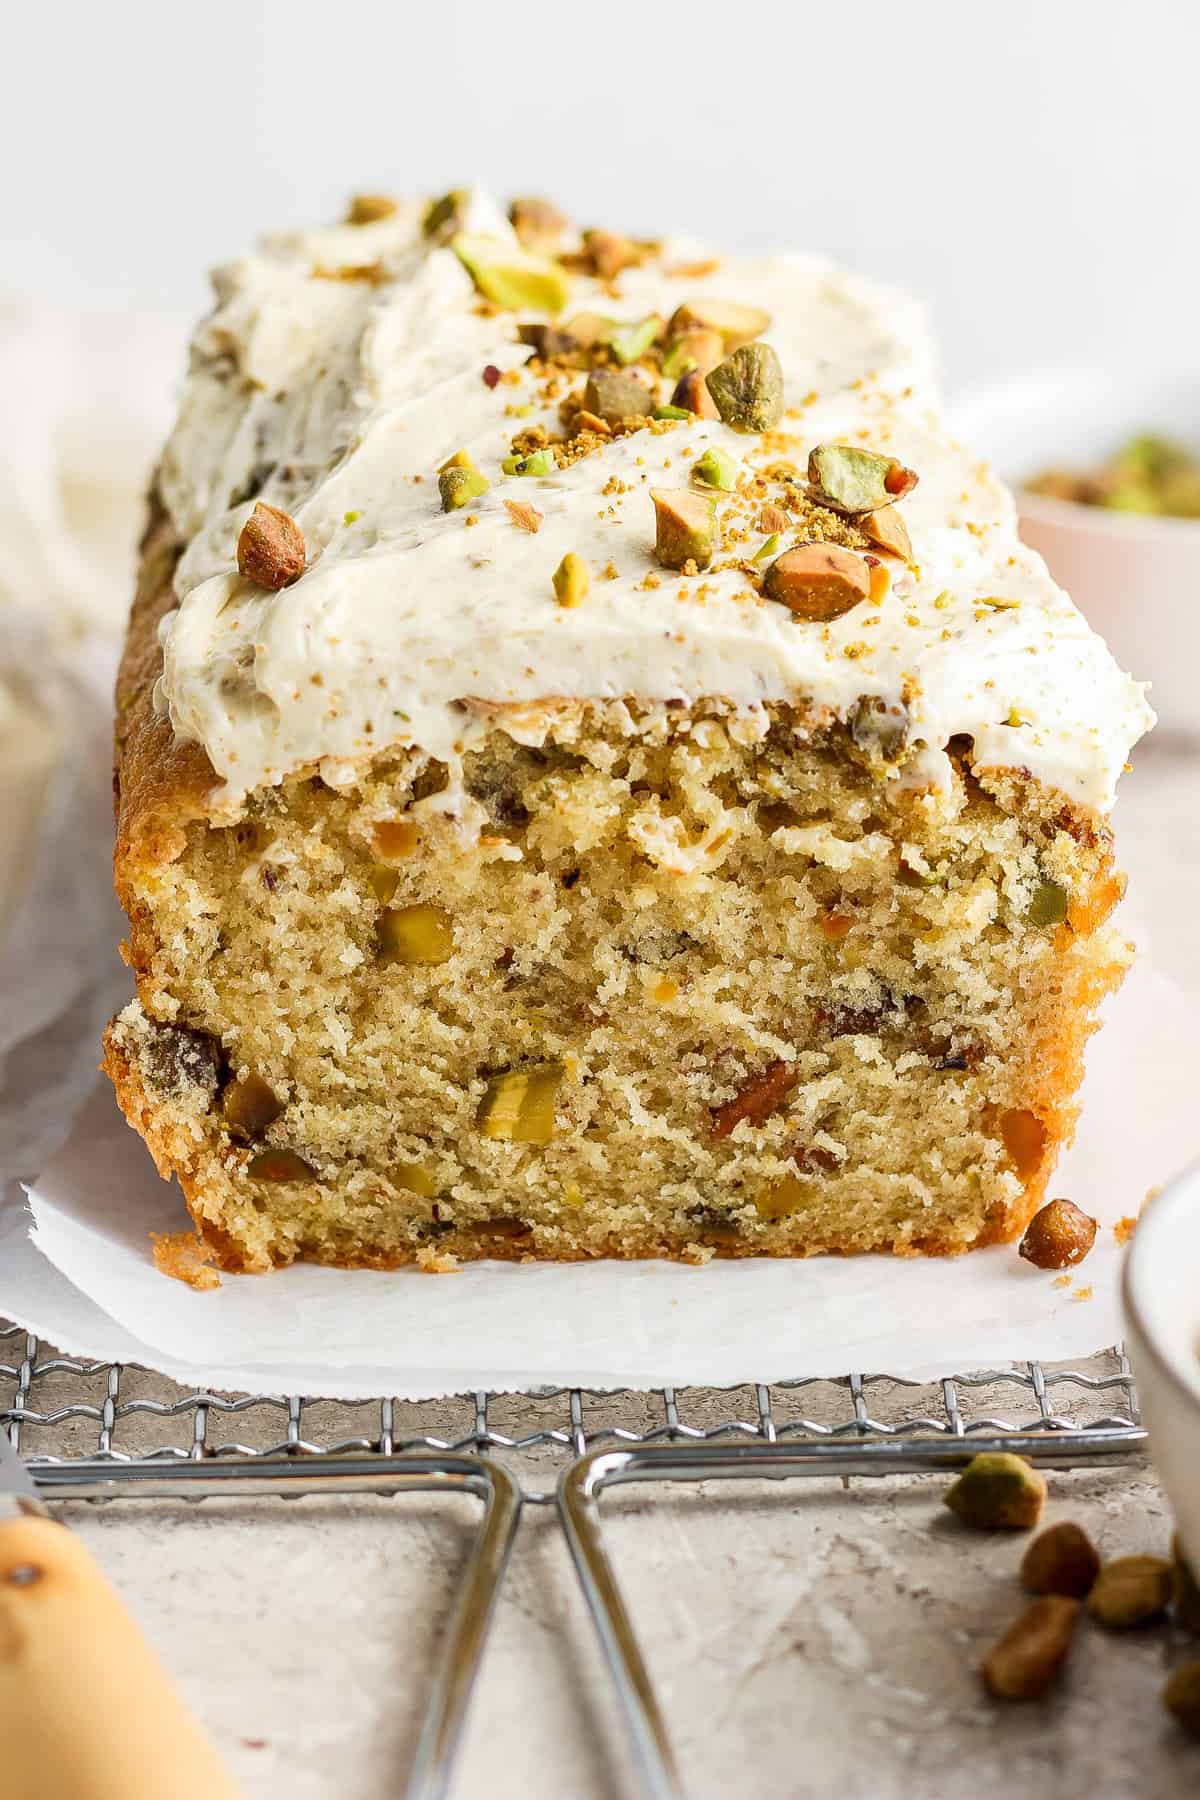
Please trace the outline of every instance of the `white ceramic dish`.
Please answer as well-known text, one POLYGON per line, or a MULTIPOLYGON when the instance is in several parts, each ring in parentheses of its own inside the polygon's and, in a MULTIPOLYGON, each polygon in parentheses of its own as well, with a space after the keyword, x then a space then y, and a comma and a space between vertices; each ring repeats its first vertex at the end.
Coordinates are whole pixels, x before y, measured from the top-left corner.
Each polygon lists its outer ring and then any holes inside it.
POLYGON ((1200 522, 1122 514, 1025 493, 1020 483, 1049 466, 1090 469, 1131 436, 1148 431, 1178 439, 1200 453, 1200 370, 1075 367, 1024 374, 963 393, 951 411, 952 426, 966 443, 982 452, 1017 493, 1023 539, 1044 556, 1056 580, 1067 590, 1126 670, 1152 684, 1150 698, 1163 728, 1200 734, 1200 522))
POLYGON ((1151 1453, 1173 1507, 1179 1532, 1192 1565, 1200 1569, 1200 1164, 1194 1165, 1159 1194, 1140 1219, 1127 1258, 1122 1285, 1128 1345, 1151 1443, 1151 1453))

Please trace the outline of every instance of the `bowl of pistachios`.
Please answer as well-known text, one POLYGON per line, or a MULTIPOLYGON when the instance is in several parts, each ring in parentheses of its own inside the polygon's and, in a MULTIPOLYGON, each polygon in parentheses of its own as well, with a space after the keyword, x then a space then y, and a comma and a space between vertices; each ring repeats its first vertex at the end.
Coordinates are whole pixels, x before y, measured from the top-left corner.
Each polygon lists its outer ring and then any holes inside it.
POLYGON ((1193 1567, 1200 1567, 1200 1166, 1197 1162, 1148 1203, 1138 1222, 1125 1263, 1123 1290, 1127 1345, 1137 1381, 1143 1415, 1149 1430, 1151 1454, 1173 1506, 1180 1537, 1193 1567))
POLYGON ((1096 365, 1037 371, 964 393, 952 411, 952 422, 963 439, 982 450, 1016 492, 1022 538, 1044 556, 1053 576, 1069 593, 1125 669, 1151 683, 1151 700, 1163 729, 1200 735, 1196 688, 1200 665, 1200 375, 1173 368, 1121 369, 1096 365))

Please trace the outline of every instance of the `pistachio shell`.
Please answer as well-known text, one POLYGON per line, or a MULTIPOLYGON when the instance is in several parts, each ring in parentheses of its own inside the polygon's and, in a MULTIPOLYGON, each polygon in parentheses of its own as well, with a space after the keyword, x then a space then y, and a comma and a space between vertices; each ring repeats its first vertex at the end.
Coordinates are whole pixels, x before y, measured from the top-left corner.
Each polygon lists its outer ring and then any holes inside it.
POLYGON ((771 315, 755 307, 713 298, 703 298, 682 303, 672 316, 669 327, 673 338, 693 330, 713 332, 719 336, 727 353, 759 337, 771 326, 771 315))
POLYGON ((711 560, 716 540, 715 499, 689 490, 650 490, 656 516, 656 558, 664 566, 678 570, 690 561, 698 568, 705 568, 711 560))
POLYGON ((654 399, 644 384, 632 373, 607 369, 595 369, 590 373, 584 392, 584 408, 610 424, 618 424, 628 417, 649 416, 654 407, 654 399))
POLYGON ((707 486, 731 492, 737 485, 738 465, 735 459, 713 444, 694 463, 692 469, 692 479, 707 486))
POLYGON ((443 513, 461 509, 488 490, 489 483, 479 470, 472 467, 453 466, 440 473, 438 483, 443 513))
POLYGON ((876 513, 916 485, 917 476, 893 458, 855 446, 834 443, 817 445, 809 455, 808 478, 817 499, 832 508, 849 514, 876 513))
POLYGON ((706 384, 723 421, 734 429, 746 432, 763 432, 773 429, 782 417, 784 392, 782 369, 777 354, 771 346, 763 343, 743 344, 707 375, 706 384))
POLYGON ((870 568, 863 558, 854 553, 833 545, 812 543, 784 552, 766 571, 764 590, 768 597, 786 606, 798 616, 810 620, 825 620, 837 618, 868 597, 870 592, 870 568))
POLYGON ((452 247, 472 277, 478 290, 497 305, 508 310, 526 310, 556 314, 562 310, 569 296, 569 280, 559 264, 533 255, 500 239, 460 233, 452 239, 452 247))

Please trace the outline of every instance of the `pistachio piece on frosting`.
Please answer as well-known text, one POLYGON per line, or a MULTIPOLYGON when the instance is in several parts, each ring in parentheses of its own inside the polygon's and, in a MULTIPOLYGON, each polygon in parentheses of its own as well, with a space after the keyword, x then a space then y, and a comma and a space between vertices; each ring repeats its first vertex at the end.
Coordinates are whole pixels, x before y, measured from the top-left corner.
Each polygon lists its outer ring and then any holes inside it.
POLYGON ((451 246, 473 279, 479 292, 496 305, 507 310, 525 310, 555 314, 561 311, 569 296, 569 281, 560 264, 536 256, 499 238, 460 233, 452 238, 451 246))
POLYGON ((581 347, 580 342, 569 329, 538 322, 528 322, 518 325, 518 340, 534 349, 536 355, 543 360, 549 360, 554 357, 570 355, 581 347))
POLYGON ((680 377, 672 393, 672 404, 684 408, 691 415, 714 419, 719 416, 718 406, 707 386, 705 378, 698 369, 694 369, 680 377))
POLYGON ((472 466, 453 465, 444 469, 439 475, 438 486, 441 499, 442 511, 447 513, 461 509, 488 490, 489 483, 480 471, 472 466))
POLYGON ((654 400, 645 386, 634 374, 599 368, 590 372, 584 394, 584 408, 611 425, 630 417, 649 416, 654 406, 654 400))
POLYGON ((754 340, 770 327, 772 316, 759 308, 715 299, 705 298, 682 303, 672 316, 669 329, 673 338, 695 330, 714 333, 719 336, 724 350, 730 352, 754 340))
POLYGON ((617 322, 608 316, 593 312, 582 312, 573 315, 566 321, 563 328, 579 347, 589 348, 597 344, 606 343, 617 326, 617 322))
POLYGON ((782 417, 784 392, 783 375, 778 355, 770 345, 750 342, 741 346, 707 375, 706 384, 724 423, 742 432, 764 432, 774 428, 782 417))
POLYGON ((397 210, 397 202, 389 195, 378 193, 366 193, 353 195, 346 216, 345 223, 355 226, 361 226, 378 222, 394 215, 397 210))
POLYGON ((259 500, 242 527, 237 542, 237 568, 243 577, 264 589, 278 591, 298 580, 304 571, 306 558, 303 535, 298 525, 287 513, 259 500))
POLYGON ((912 559, 912 546, 908 531, 902 516, 894 506, 887 505, 862 517, 858 523, 871 542, 886 553, 908 561, 912 559))
POLYGON ((848 514, 873 514, 911 491, 918 479, 915 473, 891 457, 853 446, 836 443, 817 445, 809 455, 808 479, 816 499, 834 509, 848 514))
POLYGON ((729 491, 736 487, 738 465, 734 459, 717 446, 710 446, 694 463, 692 469, 692 479, 706 486, 729 491))
POLYGON ((705 375, 720 362, 725 354, 725 345, 719 333, 704 328, 694 328, 672 338, 663 360, 663 373, 669 379, 677 379, 694 368, 705 375))
POLYGON ((653 420, 660 421, 672 420, 683 421, 689 420, 694 416, 688 408, 671 403, 656 407, 652 415, 653 420))
POLYGON ((584 249, 595 273, 602 280, 611 281, 624 269, 641 261, 642 253, 634 241, 621 235, 598 229, 588 229, 582 234, 584 249))
POLYGON ((583 559, 573 551, 565 555, 554 573, 552 580, 555 596, 560 606, 567 609, 577 607, 587 594, 590 584, 589 570, 583 559))
POLYGON ((522 196, 513 199, 509 209, 509 218, 518 239, 525 248, 537 254, 552 252, 569 224, 565 215, 544 197, 522 196))
POLYGON ((637 362, 657 340, 663 329, 663 319, 657 315, 650 315, 636 323, 615 328, 609 336, 609 344, 619 363, 623 366, 637 362))
POLYGON ((690 562, 699 570, 708 566, 715 548, 716 538, 715 499, 689 490, 652 490, 651 494, 656 516, 656 559, 666 568, 681 569, 690 562))
POLYGON ((504 473, 521 477, 542 477, 553 473, 557 467, 553 449, 541 448, 524 455, 514 454, 503 459, 501 466, 504 473))
POLYGON ((766 571, 764 589, 768 597, 786 606, 800 618, 821 621, 838 618, 870 595, 870 568, 862 557, 839 547, 822 543, 810 543, 785 552, 766 571))
POLYGON ((431 241, 446 242, 462 229, 466 218, 470 197, 468 189, 459 188, 452 190, 430 202, 422 218, 422 228, 424 236, 431 241))

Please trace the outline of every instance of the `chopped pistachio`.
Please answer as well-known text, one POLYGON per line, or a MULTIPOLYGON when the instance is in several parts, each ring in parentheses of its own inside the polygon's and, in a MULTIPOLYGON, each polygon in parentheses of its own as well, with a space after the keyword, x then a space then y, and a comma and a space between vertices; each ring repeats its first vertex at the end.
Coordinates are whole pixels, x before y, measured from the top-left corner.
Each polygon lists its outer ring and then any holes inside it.
POLYGON ((876 761, 889 762, 897 760, 907 747, 910 721, 907 709, 901 702, 888 703, 881 695, 860 695, 846 715, 852 739, 859 749, 876 761))
POLYGON ((1026 918, 1029 924, 1038 929, 1044 929, 1063 923, 1067 918, 1069 910, 1069 894, 1059 883, 1049 878, 1043 878, 1037 883, 1026 912, 1026 918))
POLYGON ((596 415, 609 424, 617 424, 630 417, 647 416, 653 411, 654 400, 645 385, 633 373, 595 368, 589 375, 585 389, 583 403, 586 410, 596 415))
POLYGON ((355 194, 351 200, 345 222, 350 225, 361 226, 378 222, 394 215, 397 210, 397 203, 392 197, 384 194, 368 194, 355 194))
POLYGON ((656 558, 663 566, 679 570, 690 561, 699 569, 705 568, 711 560, 716 545, 716 512, 713 498, 688 490, 652 490, 650 495, 656 509, 656 558))
POLYGON ((524 196, 514 198, 509 209, 509 219, 520 242, 525 248, 539 255, 552 251, 567 228, 568 220, 551 202, 541 197, 524 196))
POLYGON ((294 1151, 285 1148, 265 1150, 252 1158, 247 1167, 247 1174, 253 1179, 277 1183, 297 1181, 309 1181, 317 1179, 316 1171, 307 1161, 294 1151))
POLYGON ((548 1063, 527 1069, 506 1071, 489 1078, 476 1115, 476 1123, 484 1136, 504 1141, 542 1145, 551 1141, 554 1133, 554 1102, 566 1070, 561 1063, 548 1063))
POLYGON ((285 1109, 283 1103, 263 1078, 252 1072, 226 1086, 221 1098, 221 1110, 225 1121, 234 1133, 251 1138, 260 1137, 285 1109))
POLYGON ((623 366, 637 362, 656 341, 663 327, 663 321, 659 315, 650 315, 635 324, 616 328, 609 337, 609 344, 619 363, 623 366))
POLYGON ((707 375, 706 384, 723 421, 737 431, 764 432, 773 429, 782 417, 784 396, 783 374, 778 355, 771 346, 763 343, 748 343, 741 346, 707 375))
POLYGON ((269 591, 279 591, 299 579, 306 567, 306 549, 301 529, 288 513, 259 500, 240 530, 236 548, 238 571, 244 578, 269 591))
POLYGON ((808 480, 820 502, 846 514, 877 513, 914 487, 918 477, 893 458, 854 446, 833 443, 818 445, 809 453, 808 480))
POLYGON ((1102 1625, 1111 1630, 1125 1630, 1139 1626, 1161 1615, 1170 1603, 1172 1592, 1172 1564, 1164 1559, 1149 1555, 1128 1555, 1103 1565, 1090 1591, 1087 1604, 1089 1613, 1102 1625))
POLYGON ((470 274, 480 292, 497 305, 508 310, 526 310, 556 314, 561 311, 569 296, 569 284, 565 271, 555 262, 537 257, 500 239, 460 233, 453 238, 451 246, 470 274))
POLYGON ((465 449, 459 449, 439 466, 439 474, 453 468, 473 469, 475 465, 469 452, 465 449))
POLYGON ((379 949, 381 962, 411 965, 439 965, 449 960, 454 948, 453 928, 449 915, 442 909, 426 903, 386 909, 379 919, 379 949))
POLYGON ((1046 1479, 1026 1460, 1013 1454, 1001 1452, 984 1452, 974 1456, 943 1497, 944 1504, 968 1525, 983 1530, 1007 1529, 1026 1530, 1036 1524, 1046 1497, 1046 1479))
POLYGON ((461 509, 488 490, 489 482, 478 469, 471 467, 454 466, 443 471, 439 476, 438 486, 443 512, 449 512, 461 509))
POLYGON ((436 1199, 440 1191, 439 1183, 430 1171, 420 1163, 401 1162, 393 1166, 391 1173, 394 1184, 404 1190, 426 1199, 436 1199))
POLYGON ((580 605, 589 590, 590 577, 587 565, 581 557, 572 552, 566 554, 555 571, 552 579, 555 596, 560 606, 570 609, 580 605))
POLYGON ((682 303, 670 320, 670 331, 673 338, 695 329, 713 332, 719 336, 726 351, 731 352, 759 337, 771 325, 771 316, 759 308, 715 299, 706 298, 682 303))
POLYGON ((871 542, 887 553, 898 557, 907 562, 912 558, 911 540, 903 518, 894 506, 888 505, 866 515, 859 520, 861 527, 871 542))
POLYGON ((607 343, 613 331, 618 328, 617 321, 608 316, 590 312, 581 312, 567 320, 563 328, 579 347, 589 348, 597 344, 607 343))
POLYGON ((557 466, 553 450, 549 448, 543 448, 524 455, 511 455, 503 459, 501 465, 503 473, 524 477, 543 477, 555 472, 557 466))
POLYGON ((723 359, 726 347, 720 333, 700 328, 695 328, 683 332, 672 340, 663 359, 663 374, 672 381, 693 368, 705 375, 723 359))
POLYGON ((752 559, 755 563, 765 561, 778 554, 782 541, 780 534, 773 533, 767 537, 759 548, 753 555, 752 559))
POLYGON ((387 906, 394 896, 399 882, 399 871, 380 863, 372 866, 368 876, 368 883, 376 900, 383 906, 387 906))
POLYGON ((625 268, 633 265, 641 260, 641 251, 634 241, 621 235, 597 229, 588 229, 582 235, 583 245, 596 273, 602 280, 611 281, 625 268))
POLYGON ((717 446, 711 446, 693 463, 692 478, 706 485, 731 492, 737 485, 738 465, 734 459, 717 446))
POLYGON ((361 511, 352 509, 346 511, 343 516, 343 526, 349 527, 358 522, 361 517, 361 511))
POLYGON ((470 199, 469 190, 460 188, 452 190, 430 202, 423 216, 422 228, 425 238, 441 242, 446 241, 462 230, 470 199))
POLYGON ((571 355, 581 347, 580 342, 569 329, 539 322, 526 322, 518 325, 518 341, 532 347, 539 358, 548 360, 554 357, 571 355))
POLYGON ((685 421, 691 419, 694 415, 685 407, 670 404, 656 407, 651 417, 656 420, 672 420, 685 421))
POLYGON ((705 378, 698 369, 687 373, 678 380, 672 394, 672 404, 685 408, 691 415, 713 419, 718 418, 718 407, 707 387, 705 378))
POLYGON ((862 557, 834 545, 810 543, 785 552, 765 571, 764 590, 768 597, 786 606, 798 616, 810 620, 825 620, 837 618, 868 597, 870 592, 870 568, 862 557))

